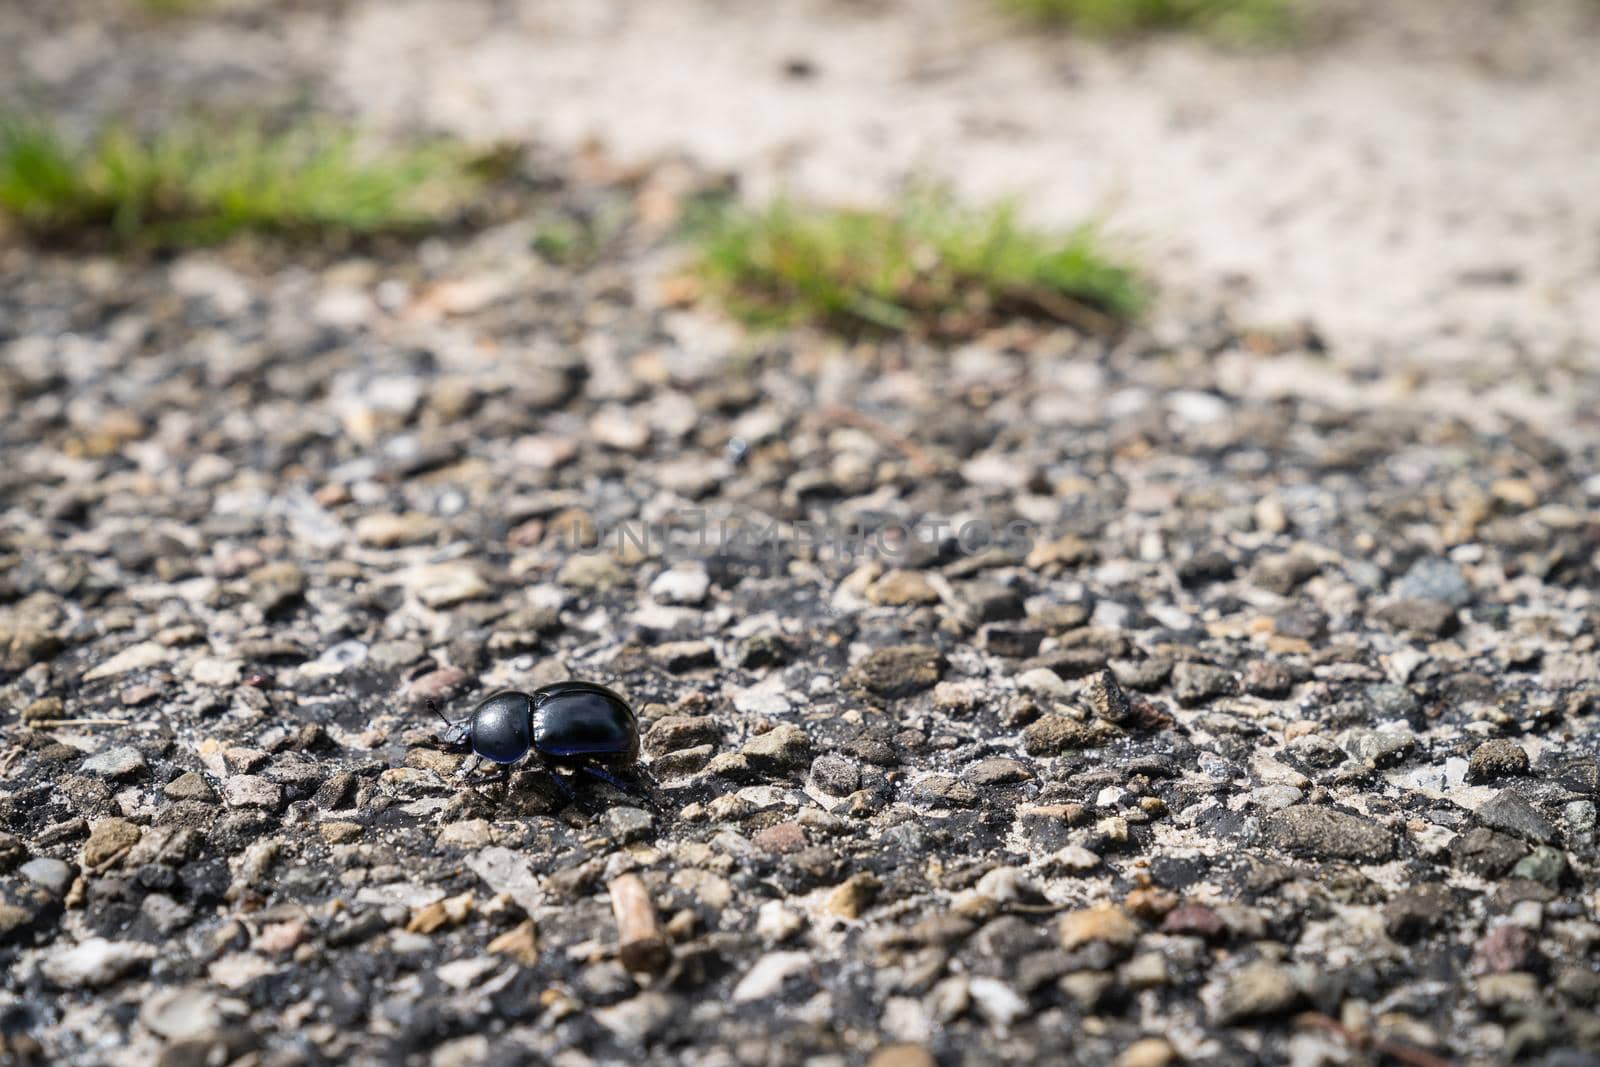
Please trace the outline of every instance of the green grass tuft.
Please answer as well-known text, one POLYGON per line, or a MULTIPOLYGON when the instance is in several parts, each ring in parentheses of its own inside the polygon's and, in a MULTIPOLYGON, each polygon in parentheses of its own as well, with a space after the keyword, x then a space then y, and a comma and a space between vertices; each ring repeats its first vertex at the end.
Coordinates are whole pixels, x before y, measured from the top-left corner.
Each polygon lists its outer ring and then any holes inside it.
POLYGON ((135 0, 136 5, 151 14, 163 17, 175 17, 198 13, 209 5, 210 0, 135 0))
POLYGON ((1109 36, 1122 36, 1151 31, 1190 29, 1226 43, 1244 45, 1282 42, 1295 36, 1302 26, 1305 0, 998 0, 1004 7, 1038 22, 1069 26, 1087 33, 1109 36))
POLYGON ((1064 234, 1043 233, 1021 225, 1011 204, 979 210, 962 207, 942 191, 920 191, 906 197, 897 211, 886 213, 851 210, 810 210, 782 200, 758 211, 726 205, 710 208, 698 223, 699 256, 696 269, 711 294, 740 319, 759 327, 781 327, 810 322, 848 333, 877 332, 965 336, 1012 315, 1050 319, 1107 332, 1135 318, 1146 300, 1143 287, 1133 271, 1106 251, 1096 229, 1085 226, 1064 234))
POLYGON ((170 245, 214 242, 244 232, 307 236, 399 231, 438 221, 479 181, 470 171, 470 161, 458 148, 436 144, 385 153, 364 152, 351 132, 323 123, 308 123, 275 132, 254 121, 228 126, 215 123, 181 123, 144 138, 123 126, 108 127, 86 145, 73 144, 48 122, 19 116, 0 116, 0 212, 37 237, 66 238, 108 235, 126 244, 170 245))

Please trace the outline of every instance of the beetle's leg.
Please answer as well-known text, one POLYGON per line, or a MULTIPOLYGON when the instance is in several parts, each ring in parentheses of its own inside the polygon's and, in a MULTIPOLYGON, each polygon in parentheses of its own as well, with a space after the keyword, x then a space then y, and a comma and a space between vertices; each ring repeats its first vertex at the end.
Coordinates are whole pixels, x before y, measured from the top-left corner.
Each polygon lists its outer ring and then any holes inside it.
POLYGON ((474 773, 487 761, 472 753, 463 762, 463 766, 456 776, 470 786, 476 788, 509 782, 511 771, 511 765, 492 764, 493 770, 488 773, 473 777, 474 773))
POLYGON ((546 772, 558 790, 568 803, 576 800, 576 792, 570 783, 561 775, 552 769, 546 768, 546 772))
POLYGON ((611 785, 624 793, 633 794, 637 792, 637 788, 602 767, 591 763, 583 763, 580 769, 597 779, 611 785))
POLYGON ((582 765, 582 770, 594 777, 611 785, 628 796, 638 799, 654 810, 660 810, 650 789, 638 780, 627 780, 601 766, 591 763, 582 765))

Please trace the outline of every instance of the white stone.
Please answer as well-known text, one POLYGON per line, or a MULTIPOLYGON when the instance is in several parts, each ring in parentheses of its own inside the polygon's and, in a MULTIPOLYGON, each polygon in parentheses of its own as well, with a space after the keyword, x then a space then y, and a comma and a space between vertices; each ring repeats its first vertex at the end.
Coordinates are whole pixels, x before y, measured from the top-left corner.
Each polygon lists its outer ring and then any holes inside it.
POLYGON ((258 954, 242 952, 226 956, 212 963, 208 969, 208 975, 212 982, 226 989, 240 989, 261 977, 275 972, 277 968, 271 961, 258 954))
POLYGON ((1038 894, 1037 889, 1023 871, 1015 867, 997 867, 983 875, 974 886, 975 893, 1001 903, 1009 902, 1025 896, 1034 896, 1038 894))
POLYGON ((1066 699, 1071 696, 1072 690, 1064 680, 1052 670, 1042 667, 1027 670, 1017 677, 1018 688, 1032 694, 1049 698, 1066 699))
POLYGON ((123 650, 85 673, 81 680, 88 682, 120 675, 168 663, 172 657, 172 651, 154 642, 141 642, 123 650))
POLYGON ((710 580, 705 569, 697 564, 671 567, 663 572, 649 586, 650 595, 661 603, 679 605, 698 605, 704 602, 709 592, 710 580))
POLYGON ((676 1001, 657 991, 648 990, 611 1006, 599 1009, 593 1013, 596 1021, 628 1044, 641 1046, 665 1028, 680 1011, 676 1001))
POLYGON ((1303 797, 1302 790, 1286 785, 1267 785, 1251 791, 1246 797, 1249 803, 1269 811, 1281 810, 1300 802, 1303 797))
POLYGON ((225 659, 207 656, 197 659, 191 669, 190 675, 192 680, 199 684, 214 687, 229 687, 237 684, 242 674, 243 662, 236 659, 225 659))
POLYGON ((780 715, 791 710, 792 704, 786 694, 786 688, 782 675, 775 673, 758 684, 734 691, 732 697, 735 709, 745 714, 758 715, 780 715))
POLYGON ((809 954, 797 951, 777 951, 766 954, 755 963, 734 988, 732 998, 736 1004, 765 998, 780 992, 785 980, 810 968, 812 964, 809 954))
POLYGON ((545 904, 545 894, 537 877, 533 874, 525 857, 513 850, 502 846, 491 846, 466 857, 465 864, 498 895, 503 894, 531 915, 545 904))
POLYGON ((1053 868, 1070 873, 1083 873, 1094 869, 1100 865, 1101 859, 1095 852, 1083 846, 1069 845, 1057 851, 1051 858, 1053 868))
POLYGON ((484 596, 492 590, 474 563, 458 560, 414 568, 407 576, 407 587, 429 608, 443 608, 484 596))
POLYGON ((436 976, 447 985, 457 990, 465 990, 475 985, 498 967, 502 961, 497 957, 481 956, 461 959, 440 965, 435 970, 436 976))
POLYGON ((758 912, 756 927, 757 934, 770 943, 780 943, 788 940, 798 934, 804 928, 805 920, 800 914, 786 906, 782 901, 771 900, 762 904, 758 912))
POLYGON ((147 945, 130 942, 113 942, 95 936, 65 951, 55 953, 41 965, 41 971, 50 982, 65 988, 95 988, 109 984, 139 965, 154 957, 156 949, 147 945))
POLYGON ((301 665, 298 672, 302 677, 309 678, 331 677, 339 675, 365 662, 368 656, 368 646, 363 642, 352 639, 335 644, 324 651, 316 660, 301 665))
POLYGON ((1250 768, 1252 775, 1265 785, 1288 786, 1301 791, 1310 785, 1310 779, 1302 773, 1280 762, 1265 754, 1257 754, 1250 760, 1250 768))
POLYGON ((1001 980, 988 977, 974 977, 969 980, 969 992, 980 1013, 992 1024, 1001 1027, 1007 1026, 1027 1012, 1028 1006, 1025 1000, 1001 980))
POLYGON ((145 1027, 157 1035, 170 1041, 181 1041, 199 1037, 218 1030, 224 1022, 219 1000, 216 995, 200 987, 180 987, 157 990, 145 1001, 140 1010, 140 1020, 145 1027))

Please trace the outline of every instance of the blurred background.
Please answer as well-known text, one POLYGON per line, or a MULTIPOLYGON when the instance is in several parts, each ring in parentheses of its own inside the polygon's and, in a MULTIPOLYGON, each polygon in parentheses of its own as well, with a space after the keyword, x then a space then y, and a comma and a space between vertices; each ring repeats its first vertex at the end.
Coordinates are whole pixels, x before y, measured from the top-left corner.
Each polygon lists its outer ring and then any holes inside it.
POLYGON ((747 199, 786 194, 831 205, 884 207, 909 180, 941 183, 969 203, 1009 198, 1036 224, 1105 226, 1164 294, 1157 311, 1206 314, 1221 306, 1252 327, 1311 325, 1352 366, 1416 363, 1420 372, 1471 378, 1509 361, 1558 361, 1592 344, 1599 328, 1600 70, 1593 61, 1600 19, 1592 0, 1383 3, 1354 0, 811 0, 753 5, 729 2, 299 2, 295 0, 17 0, 0 17, 4 94, 10 109, 45 118, 79 139, 109 119, 134 119, 148 131, 203 109, 229 118, 330 113, 362 133, 402 139, 428 136, 592 154, 614 167, 644 167, 674 157, 737 179, 747 199))

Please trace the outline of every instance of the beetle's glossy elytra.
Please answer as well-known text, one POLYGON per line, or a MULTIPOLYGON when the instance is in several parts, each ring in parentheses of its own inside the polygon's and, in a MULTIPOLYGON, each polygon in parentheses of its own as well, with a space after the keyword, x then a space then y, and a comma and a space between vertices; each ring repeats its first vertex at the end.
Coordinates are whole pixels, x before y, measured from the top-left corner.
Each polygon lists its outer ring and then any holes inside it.
POLYGON ((544 762, 580 766, 599 764, 624 765, 634 763, 639 753, 637 718, 628 703, 611 689, 593 682, 567 681, 544 686, 531 693, 504 691, 492 695, 477 705, 466 719, 449 724, 439 737, 446 744, 468 745, 476 755, 499 764, 513 764, 534 750, 544 762))
POLYGON ((614 691, 594 683, 567 681, 542 687, 533 694, 532 726, 534 747, 547 760, 629 764, 637 759, 639 748, 637 720, 632 708, 614 691))

